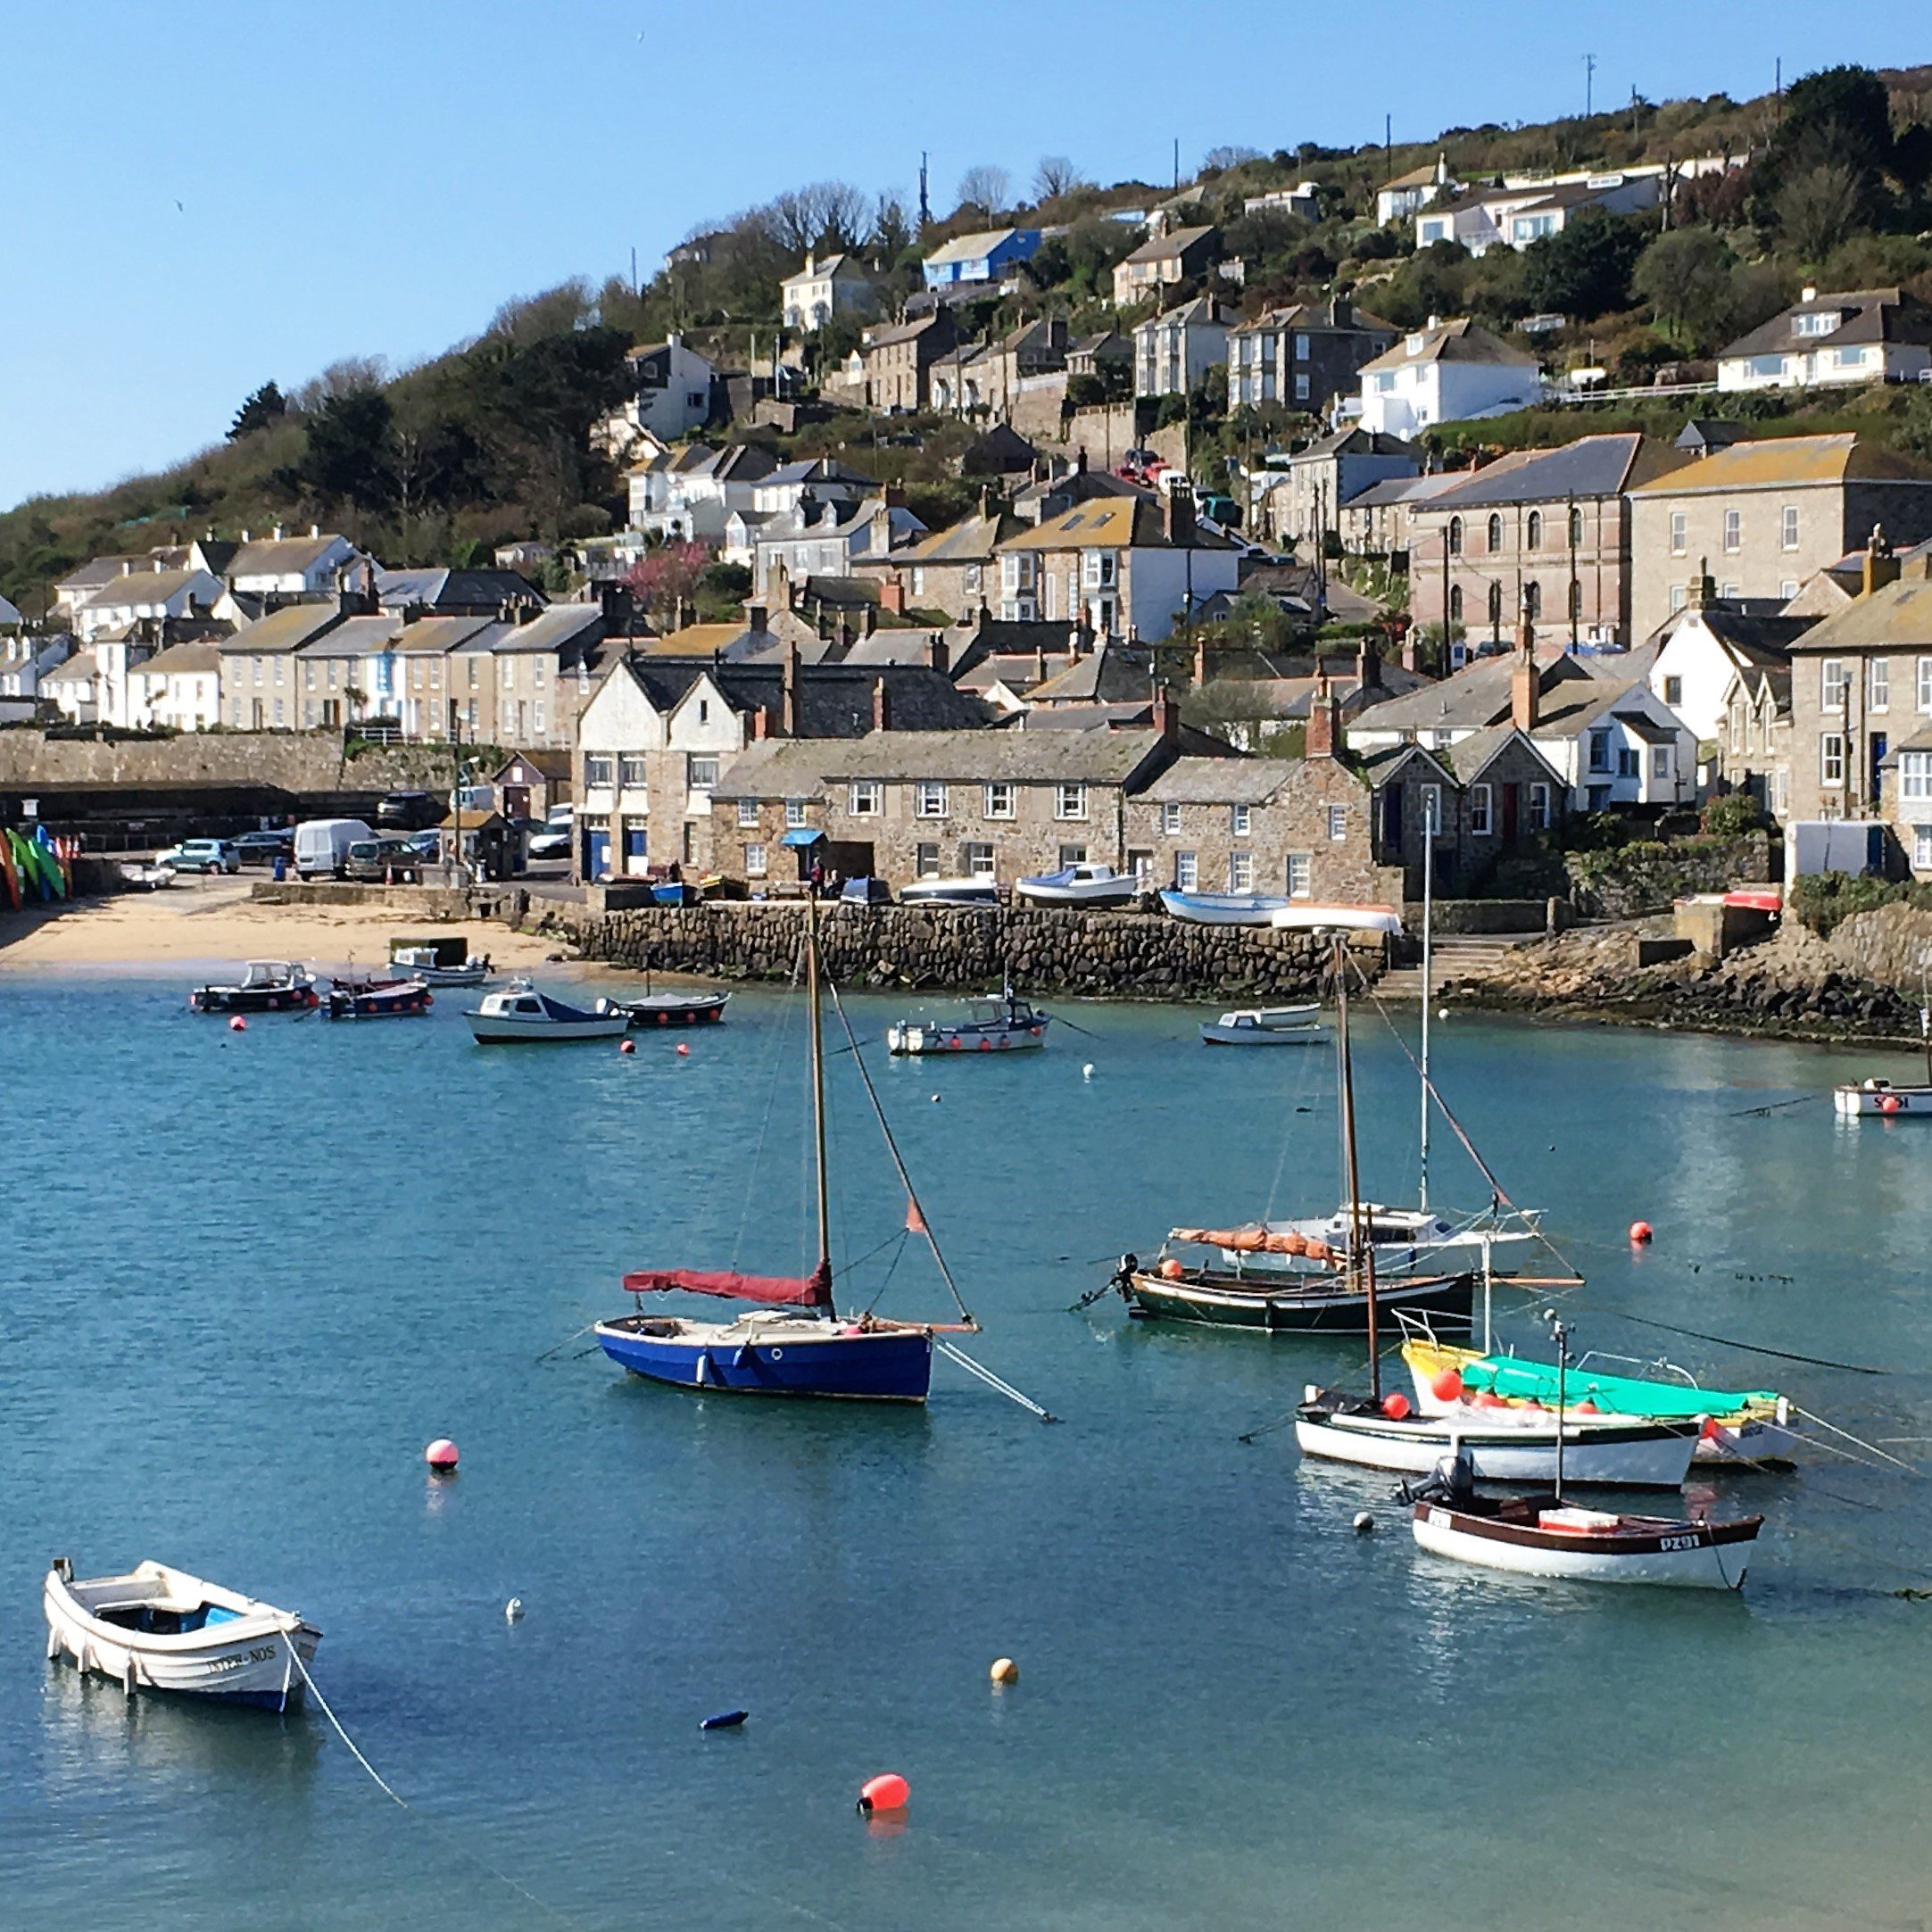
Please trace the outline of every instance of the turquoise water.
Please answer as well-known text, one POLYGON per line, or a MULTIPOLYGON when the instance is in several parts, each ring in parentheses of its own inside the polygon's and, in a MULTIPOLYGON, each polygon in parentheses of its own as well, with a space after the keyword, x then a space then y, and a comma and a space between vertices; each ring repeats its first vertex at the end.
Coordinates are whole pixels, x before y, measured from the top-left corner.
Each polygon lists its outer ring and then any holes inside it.
MULTIPOLYGON (((429 1021, 351 1027, 258 1018, 245 1036, 187 1014, 176 983, 0 978, 0 1134, 7 1179, 0 1306, 7 1414, 0 1439, 0 1923, 138 1913, 144 1928, 731 1927, 1358 1928, 1419 1910, 1433 1923, 1732 1928, 1922 1925, 1932 1608, 1890 1594, 1932 1573, 1928 1485, 1820 1457, 1797 1475, 1729 1480, 1724 1498, 1770 1517, 1743 1600, 1505 1582, 1419 1556, 1381 1480, 1299 1466, 1289 1431, 1236 1439, 1354 1364, 1349 1347, 1129 1327, 1117 1301, 1065 1313, 1123 1246, 1150 1247, 1170 1223, 1333 1206, 1336 1161, 1328 1055, 1202 1050, 1189 1012, 1091 1007, 1040 1057, 935 1067, 874 1062, 933 1224, 986 1331, 974 1352, 1066 1419, 1050 1430, 942 1364, 925 1414, 698 1399, 626 1381, 571 1331, 624 1304, 616 1278, 643 1262, 798 1265, 804 1183, 796 1011, 773 994, 739 995, 726 1027, 691 1040, 495 1054, 471 1047, 452 991, 429 1021), (305 1613, 326 1630, 317 1681, 408 1812, 385 1798, 313 1711, 291 1721, 138 1699, 44 1663, 39 1579, 57 1553, 92 1574, 155 1555, 305 1613), (902 1830, 852 1815, 860 1780, 891 1769, 914 1787, 902 1830), (429 1480, 419 1453, 439 1433, 464 1450, 454 1481, 429 1480), (743 1733, 701 1736, 703 1715, 749 1707, 743 1733), (1020 1685, 991 1691, 987 1664, 1015 1655, 1020 1685)), ((1929 1134, 1908 1123, 1840 1128, 1822 1099, 1758 1118, 1738 1111, 1818 1092, 1849 1063, 1808 1049, 1454 1020, 1438 1032, 1439 1079, 1505 1180, 1592 1278, 1570 1304, 1581 1347, 1674 1355, 1731 1386, 1769 1383, 1907 1456, 1932 1447, 1929 1134), (1767 1361, 1638 1328, 1633 1314, 1897 1372, 1880 1378, 1767 1361), (1621 1231, 1641 1215, 1659 1240, 1633 1256, 1621 1231)), ((842 1250, 866 1295, 882 1284, 902 1208, 845 1058, 833 1061, 842 1250)), ((1414 1188, 1413 1084, 1374 1019, 1360 1033, 1365 1188, 1397 1198, 1414 1188)), ((943 1290, 909 1247, 886 1285, 889 1311, 941 1314, 943 1290)), ((1438 1198, 1477 1206, 1484 1189, 1439 1132, 1438 1198)), ((893 1006, 858 999, 854 1024, 875 1036, 893 1006)))

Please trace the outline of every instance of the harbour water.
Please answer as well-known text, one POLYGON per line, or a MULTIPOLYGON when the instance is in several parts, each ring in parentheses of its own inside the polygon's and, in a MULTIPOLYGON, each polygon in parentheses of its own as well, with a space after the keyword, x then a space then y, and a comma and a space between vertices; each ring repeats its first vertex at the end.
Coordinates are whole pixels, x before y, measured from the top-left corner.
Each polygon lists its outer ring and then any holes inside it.
MULTIPOLYGON (((515 1054, 473 1048, 451 991, 429 1020, 352 1026, 261 1017, 243 1035, 187 1013, 178 981, 17 975, 0 980, 0 1318, 8 1413, 0 1433, 0 1921, 281 1928, 1365 1928, 1420 1913, 1434 1926, 1920 1927, 1928 1916, 1920 1833, 1932 1792, 1932 1606, 1894 1593, 1932 1584, 1932 1490, 1820 1452, 1797 1474, 1725 1480, 1721 1500, 1770 1517, 1743 1598, 1513 1583, 1419 1556, 1383 1480, 1300 1465, 1288 1429, 1240 1442, 1314 1381, 1351 1376, 1354 1347, 1129 1325, 1117 1300, 1066 1313, 1124 1246, 1148 1252, 1170 1223, 1332 1206, 1337 1169, 1330 1056, 1203 1050, 1191 1011, 1079 1006, 1047 1052, 986 1064, 873 1063, 930 1216, 985 1332, 974 1352, 1066 1419, 1051 1429, 941 1364, 926 1412, 694 1398, 628 1381, 572 1332, 624 1305, 618 1274, 645 1262, 787 1269, 807 1262, 799 1013, 779 994, 740 994, 724 1027, 689 1037, 515 1054), (409 1808, 386 1798, 314 1711, 286 1720, 137 1699, 44 1662, 39 1579, 61 1553, 90 1575, 154 1555, 304 1613, 326 1632, 315 1674, 345 1727, 409 1808), (913 1786, 902 1828, 854 1817, 858 1783, 891 1770, 913 1786), (464 1452, 453 1481, 427 1475, 421 1446, 447 1433, 464 1452), (742 1732, 701 1735, 703 1716, 749 1709, 742 1732), (1023 1676, 995 1692, 986 1666, 1004 1653, 1023 1676)), ((1763 1044, 1453 1020, 1438 1032, 1439 1082, 1504 1180, 1590 1279, 1567 1303, 1580 1347, 1677 1357, 1733 1386, 1770 1384, 1908 1459, 1932 1451, 1931 1129, 1833 1120, 1829 1080, 1906 1064, 1763 1044), (1877 1377, 1750 1356, 1637 1325, 1634 1316, 1892 1372, 1877 1377), (1633 1255, 1622 1230, 1641 1215, 1659 1238, 1633 1255)), ((916 1247, 846 1057, 833 1058, 839 1259, 867 1257, 842 1289, 909 1315, 947 1306, 916 1247)), ((1372 1016, 1360 1032, 1364 1186, 1381 1198, 1414 1196, 1416 1110, 1407 1063, 1372 1016)), ((1436 1198, 1477 1207, 1487 1189, 1439 1129, 1436 1198)), ((897 1001, 853 1000, 860 1037, 877 1037, 897 1001)), ((1537 1339, 1516 1294, 1505 1331, 1537 1339)))

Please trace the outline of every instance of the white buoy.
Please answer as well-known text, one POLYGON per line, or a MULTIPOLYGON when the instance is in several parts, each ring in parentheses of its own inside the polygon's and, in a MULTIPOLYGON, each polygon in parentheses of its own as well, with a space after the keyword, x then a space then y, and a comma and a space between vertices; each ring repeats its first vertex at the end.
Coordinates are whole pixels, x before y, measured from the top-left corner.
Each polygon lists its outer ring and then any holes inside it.
POLYGON ((1091 1081, 1095 1070, 1093 1063, 1085 1063, 1082 1068, 1083 1081, 1091 1081))
POLYGON ((1359 1535, 1364 1535, 1372 1532, 1375 1526, 1374 1520, 1370 1512, 1364 1510, 1356 1513, 1353 1522, 1355 1531, 1359 1535))
POLYGON ((941 1104, 941 1097, 940 1093, 934 1092, 930 1097, 932 1104, 941 1104))
POLYGON ((1449 1009, 1445 1007, 1439 1008, 1438 1016, 1439 1021, 1447 1021, 1449 1016, 1449 1009))
POLYGON ((504 1614, 507 1621, 513 1623, 521 1620, 524 1614, 524 1606, 520 1597, 513 1596, 509 1599, 504 1607, 504 1614))

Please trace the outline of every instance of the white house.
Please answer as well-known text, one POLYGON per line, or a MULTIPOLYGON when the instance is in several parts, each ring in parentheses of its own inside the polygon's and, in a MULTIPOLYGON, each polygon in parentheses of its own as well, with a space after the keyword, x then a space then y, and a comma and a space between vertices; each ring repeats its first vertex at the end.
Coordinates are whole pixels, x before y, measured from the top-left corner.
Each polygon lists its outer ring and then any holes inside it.
POLYGON ((1712 578, 1704 576, 1692 581, 1688 603, 1662 626, 1646 679, 1651 690, 1688 726, 1700 744, 1718 742, 1724 726, 1734 682, 1763 671, 1789 673, 1792 643, 1819 620, 1815 617, 1773 614, 1759 604, 1718 599, 1712 578))
POLYGON ((716 543, 724 538, 731 512, 755 510, 757 485, 779 468, 768 453, 750 444, 720 450, 694 443, 666 452, 627 474, 630 525, 634 530, 669 540, 695 540, 716 543))
POLYGON ((1133 329, 1135 387, 1136 396, 1186 394, 1212 368, 1226 363, 1229 319, 1208 296, 1199 296, 1142 322, 1133 329))
POLYGON ((1247 215, 1279 213, 1313 221, 1319 219, 1317 187, 1314 180, 1304 180, 1292 187, 1275 190, 1243 198, 1243 212, 1247 215))
POLYGON ((1443 324, 1433 319, 1427 328, 1413 332, 1362 368, 1360 422, 1364 430, 1410 438, 1439 424, 1494 415, 1534 405, 1542 398, 1542 379, 1536 358, 1513 348, 1467 318, 1443 324))
POLYGON ((841 315, 870 316, 877 311, 876 291, 868 269, 855 257, 842 252, 821 258, 808 251, 802 268, 780 281, 781 311, 787 328, 816 331, 841 315))
POLYGON ((855 560, 862 556, 881 561, 893 550, 925 534, 927 527, 904 505, 896 488, 855 505, 804 502, 788 514, 771 517, 759 528, 752 543, 753 584, 763 585, 775 568, 783 566, 792 582, 801 583, 810 576, 850 576, 855 560))
POLYGON ((76 723, 90 723, 99 719, 98 667, 93 651, 80 650, 42 676, 38 695, 55 705, 65 717, 76 723))
POLYGON ((1798 303, 1719 352, 1717 385, 1721 390, 1790 389, 1917 380, 1932 369, 1932 308, 1897 288, 1822 294, 1806 286, 1798 303))
POLYGON ((1439 156, 1437 163, 1422 165, 1381 185, 1377 195, 1377 224, 1386 226, 1412 217, 1419 209, 1455 190, 1445 156, 1439 156))
POLYGON ((84 646, 111 632, 123 631, 142 621, 207 614, 225 589, 219 577, 202 568, 130 568, 84 596, 72 609, 76 634, 84 646))
POLYGON ((174 644, 133 667, 128 674, 129 723, 164 726, 185 732, 208 730, 220 722, 220 652, 213 640, 200 640, 174 644))
POLYGON ((592 427, 591 440, 620 461, 632 459, 646 432, 663 444, 688 435, 710 418, 715 366, 673 333, 665 343, 633 349, 626 357, 631 392, 618 409, 592 427))
POLYGON ((1506 175, 1485 187, 1448 184, 1445 170, 1435 195, 1411 207, 1418 248, 1452 240, 1479 256, 1496 245, 1519 249, 1559 232, 1588 210, 1621 215, 1656 207, 1679 181, 1741 165, 1743 156, 1709 155, 1681 162, 1641 163, 1599 170, 1580 170, 1545 175, 1506 175))
POLYGON ((0 698, 31 702, 40 697, 42 681, 67 659, 74 649, 71 637, 62 633, 50 637, 16 634, 0 634, 0 698))
POLYGON ((331 594, 335 589, 338 572, 358 562, 363 554, 346 538, 312 526, 306 536, 288 536, 278 525, 268 538, 252 540, 245 530, 241 547, 229 560, 226 573, 228 587, 237 593, 261 597, 271 603, 331 594))

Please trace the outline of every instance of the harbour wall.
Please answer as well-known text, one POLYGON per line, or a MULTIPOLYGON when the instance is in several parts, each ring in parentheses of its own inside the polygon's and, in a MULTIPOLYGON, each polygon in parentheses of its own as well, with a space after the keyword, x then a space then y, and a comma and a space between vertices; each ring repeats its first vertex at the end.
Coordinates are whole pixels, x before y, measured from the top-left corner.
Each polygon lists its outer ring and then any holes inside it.
MULTIPOLYGON (((1306 933, 1190 925, 1156 915, 1046 909, 885 906, 820 909, 820 958, 842 983, 924 989, 997 989, 1007 974, 1023 992, 1148 999, 1271 999, 1305 995, 1315 990, 1327 958, 1326 943, 1306 933)), ((723 903, 687 908, 649 908, 596 915, 570 907, 547 907, 536 930, 563 938, 586 958, 635 969, 672 972, 722 980, 789 980, 796 970, 806 909, 800 903, 723 903)), ((1380 941, 1356 949, 1355 957, 1371 975, 1381 970, 1380 941)))

